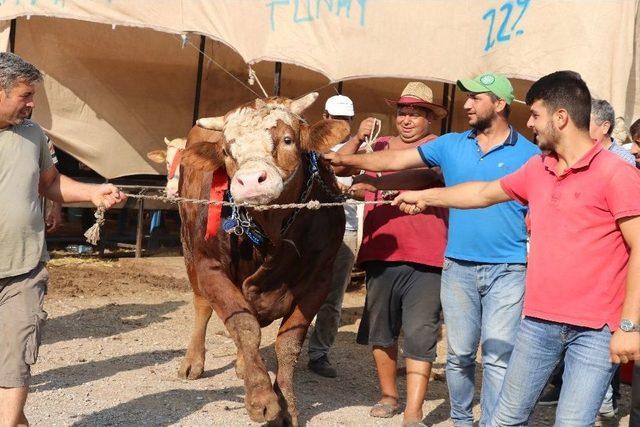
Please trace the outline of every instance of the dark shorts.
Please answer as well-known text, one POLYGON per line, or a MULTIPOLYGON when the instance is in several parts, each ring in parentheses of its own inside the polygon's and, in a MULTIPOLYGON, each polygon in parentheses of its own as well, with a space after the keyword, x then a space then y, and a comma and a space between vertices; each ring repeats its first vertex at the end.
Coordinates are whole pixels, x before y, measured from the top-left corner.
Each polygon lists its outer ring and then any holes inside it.
POLYGON ((41 262, 37 267, 25 274, 7 278, 0 279, 0 387, 9 388, 16 388, 28 385, 30 378, 30 367, 36 362, 41 341, 42 331, 47 314, 43 309, 44 298, 47 287, 49 274, 41 262))
POLYGON ((413 263, 371 261, 364 264, 367 280, 367 293, 364 310, 357 336, 358 344, 390 347, 397 342, 401 329, 403 333, 403 344, 402 349, 405 357, 416 360, 433 362, 436 358, 436 347, 441 321, 440 285, 442 269, 413 263))

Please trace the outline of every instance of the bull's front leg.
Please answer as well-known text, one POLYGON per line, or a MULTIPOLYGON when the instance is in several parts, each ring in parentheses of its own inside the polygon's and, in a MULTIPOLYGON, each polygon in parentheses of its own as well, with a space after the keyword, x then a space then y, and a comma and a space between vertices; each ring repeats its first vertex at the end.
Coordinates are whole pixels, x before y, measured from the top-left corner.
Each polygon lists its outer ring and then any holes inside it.
POLYGON ((274 391, 263 360, 259 352, 259 348, 261 337, 261 330, 257 319, 248 312, 235 312, 224 322, 238 349, 238 358, 237 362, 244 378, 245 390, 245 405, 251 419, 257 422, 270 422, 278 419, 280 408, 277 396, 274 391))
POLYGON ((288 316, 284 318, 279 330, 275 345, 275 350, 278 364, 276 378, 275 389, 280 399, 280 404, 282 408, 280 423, 286 425, 298 427, 298 415, 294 390, 294 373, 298 359, 309 325, 325 299, 328 287, 319 286, 316 292, 310 292, 305 295, 304 300, 299 303, 288 316))
POLYGON ((194 292, 194 296, 193 300, 195 317, 194 327, 186 355, 182 362, 178 372, 179 378, 194 380, 200 378, 204 370, 205 358, 205 347, 206 329, 212 313, 212 308, 210 302, 202 296, 194 292))
POLYGON ((276 420, 280 412, 280 407, 277 396, 274 391, 264 362, 259 352, 259 347, 261 339, 261 329, 252 309, 242 293, 227 276, 220 271, 219 264, 214 260, 208 260, 210 263, 202 262, 198 265, 198 280, 202 293, 208 299, 216 313, 224 323, 238 350, 241 371, 244 371, 245 399, 245 405, 251 419, 256 422, 268 422, 276 420))

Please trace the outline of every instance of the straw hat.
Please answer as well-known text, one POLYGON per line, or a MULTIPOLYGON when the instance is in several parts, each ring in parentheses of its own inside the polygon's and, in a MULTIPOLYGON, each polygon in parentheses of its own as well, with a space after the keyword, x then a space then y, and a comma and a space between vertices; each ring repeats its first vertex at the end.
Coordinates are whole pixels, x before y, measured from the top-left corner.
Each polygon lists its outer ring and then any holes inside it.
POLYGON ((430 87, 421 82, 411 82, 407 84, 398 100, 392 100, 386 99, 387 103, 393 106, 402 105, 412 105, 426 108, 434 112, 438 118, 442 118, 447 115, 447 111, 443 106, 433 102, 433 93, 430 87))

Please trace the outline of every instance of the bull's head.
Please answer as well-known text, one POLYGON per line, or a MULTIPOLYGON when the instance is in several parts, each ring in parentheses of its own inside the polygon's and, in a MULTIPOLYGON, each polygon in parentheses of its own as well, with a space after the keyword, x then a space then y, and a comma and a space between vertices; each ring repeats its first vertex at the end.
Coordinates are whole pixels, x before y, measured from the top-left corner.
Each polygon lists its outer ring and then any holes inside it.
POLYGON ((166 192, 169 197, 176 197, 178 194, 178 189, 180 173, 179 165, 174 165, 174 160, 178 154, 180 152, 185 149, 186 142, 186 138, 177 138, 170 140, 165 137, 164 141, 167 147, 166 150, 155 150, 147 153, 147 157, 151 160, 157 163, 165 163, 167 171, 167 177, 166 192))
POLYGON ((302 113, 317 99, 318 93, 312 93, 296 100, 276 97, 263 100, 259 99, 229 112, 225 116, 199 119, 197 124, 203 128, 221 131, 223 137, 213 144, 219 144, 216 154, 220 157, 216 166, 224 166, 231 180, 230 192, 235 201, 240 203, 265 204, 273 202, 279 198, 290 179, 300 168, 303 152, 316 151, 323 153, 346 138, 349 133, 349 126, 347 122, 336 120, 323 120, 311 126, 307 125, 301 117, 302 113))

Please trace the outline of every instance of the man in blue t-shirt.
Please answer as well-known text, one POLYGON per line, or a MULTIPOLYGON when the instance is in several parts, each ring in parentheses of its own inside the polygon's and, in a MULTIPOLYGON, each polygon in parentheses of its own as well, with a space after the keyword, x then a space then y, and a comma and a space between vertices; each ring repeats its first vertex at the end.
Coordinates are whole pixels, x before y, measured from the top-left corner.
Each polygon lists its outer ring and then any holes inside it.
MULTIPOLYGON (((471 426, 473 422, 472 408, 474 393, 475 356, 480 343, 484 368, 481 397, 482 424, 489 420, 497 401, 521 316, 525 282, 527 233, 525 222, 526 208, 514 202, 506 202, 486 208, 465 210, 450 209, 448 240, 442 276, 441 299, 447 331, 448 351, 446 371, 451 403, 451 417, 455 426, 471 426)), ((449 133, 421 146, 416 150, 386 151, 358 155, 326 154, 334 166, 347 166, 372 171, 390 171, 427 166, 441 168, 446 187, 468 181, 484 181, 498 179, 518 169, 531 157, 540 153, 538 147, 519 134, 508 122, 511 104, 514 98, 512 85, 506 77, 493 73, 485 73, 473 79, 458 80, 457 88, 469 94, 464 106, 472 130, 460 133, 449 133)))

